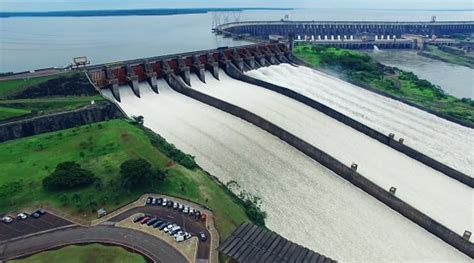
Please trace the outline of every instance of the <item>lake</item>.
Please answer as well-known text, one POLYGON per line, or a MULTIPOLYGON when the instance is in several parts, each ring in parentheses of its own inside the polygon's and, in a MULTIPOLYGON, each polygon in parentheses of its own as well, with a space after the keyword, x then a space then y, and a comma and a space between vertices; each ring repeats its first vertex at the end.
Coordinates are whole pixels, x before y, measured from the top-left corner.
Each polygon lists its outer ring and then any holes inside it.
MULTIPOLYGON (((315 20, 408 21, 429 21, 432 15, 436 15, 439 20, 472 20, 472 13, 467 11, 379 10, 355 9, 296 9, 294 10, 251 10, 240 12, 228 12, 166 16, 78 17, 0 18, 0 72, 15 72, 57 66, 66 66, 72 63, 72 57, 87 56, 92 64, 98 64, 168 54, 207 49, 223 46, 238 46, 250 43, 244 41, 234 40, 214 35, 211 31, 212 24, 248 20, 278 20, 288 14, 291 20, 315 20)), ((418 70, 419 63, 399 61, 398 66, 414 72, 440 86, 455 96, 467 96, 472 90, 472 70, 468 71, 463 67, 450 65, 448 71, 443 63, 429 62, 434 74, 424 74, 425 70, 418 70)), ((408 53, 402 57, 411 58, 408 53)))

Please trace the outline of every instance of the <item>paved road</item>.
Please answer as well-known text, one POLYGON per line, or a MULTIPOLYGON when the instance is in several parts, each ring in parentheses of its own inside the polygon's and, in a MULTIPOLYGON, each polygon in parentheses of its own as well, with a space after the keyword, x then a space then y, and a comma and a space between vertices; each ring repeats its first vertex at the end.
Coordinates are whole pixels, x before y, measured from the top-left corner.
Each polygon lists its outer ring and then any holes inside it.
POLYGON ((159 206, 145 206, 143 207, 137 207, 129 210, 109 220, 110 221, 118 222, 131 216, 138 213, 144 213, 153 215, 157 216, 161 219, 177 224, 192 234, 196 234, 203 230, 208 238, 205 242, 199 241, 197 259, 209 259, 210 249, 210 235, 204 224, 200 222, 195 221, 191 216, 180 213, 176 210, 170 208, 159 206))
POLYGON ((23 255, 28 255, 40 251, 75 243, 101 242, 106 243, 116 244, 129 247, 147 256, 151 259, 158 262, 172 262, 183 263, 187 262, 184 256, 175 249, 162 240, 147 234, 134 230, 109 226, 98 226, 94 227, 74 227, 58 230, 8 242, 0 243, 0 260, 23 255))

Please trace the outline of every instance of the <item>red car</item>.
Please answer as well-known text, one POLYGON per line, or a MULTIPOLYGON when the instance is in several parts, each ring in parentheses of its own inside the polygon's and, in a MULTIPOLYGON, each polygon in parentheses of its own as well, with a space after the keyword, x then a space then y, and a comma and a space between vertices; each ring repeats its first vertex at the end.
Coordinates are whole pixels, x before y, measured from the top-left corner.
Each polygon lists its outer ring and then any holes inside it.
POLYGON ((140 222, 141 224, 145 224, 147 222, 152 218, 148 216, 144 217, 140 222))

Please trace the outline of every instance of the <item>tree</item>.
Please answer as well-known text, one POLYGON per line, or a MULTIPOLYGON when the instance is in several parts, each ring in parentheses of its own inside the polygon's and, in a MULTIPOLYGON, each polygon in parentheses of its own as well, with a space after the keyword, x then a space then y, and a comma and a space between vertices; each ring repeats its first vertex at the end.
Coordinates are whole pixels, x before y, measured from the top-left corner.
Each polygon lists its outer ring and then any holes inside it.
POLYGON ((164 179, 164 175, 161 171, 154 170, 149 162, 141 158, 139 159, 132 159, 128 160, 121 164, 120 169, 122 184, 125 188, 130 189, 137 187, 147 185, 156 181, 161 181, 164 179))
POLYGON ((58 164, 54 172, 48 176, 43 179, 43 185, 46 189, 54 191, 62 190, 66 190, 75 188, 88 186, 98 180, 99 180, 92 172, 85 169, 81 168, 79 164, 75 162, 64 162, 59 164, 58 164))
POLYGON ((132 116, 134 123, 135 123, 140 126, 143 126, 144 122, 144 117, 140 115, 141 116, 132 116))

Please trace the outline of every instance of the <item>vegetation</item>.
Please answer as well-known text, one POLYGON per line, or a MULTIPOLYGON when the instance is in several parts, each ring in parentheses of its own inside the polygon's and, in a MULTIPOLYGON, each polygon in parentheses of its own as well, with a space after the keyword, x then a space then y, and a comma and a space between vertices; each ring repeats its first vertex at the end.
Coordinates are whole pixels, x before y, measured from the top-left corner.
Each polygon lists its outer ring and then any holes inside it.
POLYGON ((13 80, 8 80, 0 81, 0 121, 14 118, 35 116, 54 112, 72 110, 88 105, 93 101, 97 103, 104 103, 105 101, 88 81, 82 73, 67 73, 62 75, 13 80))
POLYGON ((455 64, 472 68, 474 68, 474 57, 464 55, 462 51, 450 47, 446 47, 446 51, 436 46, 429 45, 426 50, 420 52, 419 54, 430 58, 440 60, 448 63, 455 64), (445 52, 451 50, 451 52, 445 52))
POLYGON ((68 190, 71 189, 78 188, 90 185, 95 182, 101 182, 92 172, 85 169, 81 168, 79 164, 71 161, 67 161, 58 164, 54 172, 42 180, 43 185, 46 189, 54 191, 68 190))
POLYGON ((113 246, 107 246, 99 244, 92 244, 83 246, 73 245, 55 250, 42 252, 23 259, 14 260, 8 262, 17 263, 57 263, 61 262, 76 263, 97 263, 101 262, 114 263, 121 263, 125 262, 130 263, 146 263, 144 257, 139 254, 130 252, 121 247, 113 246))
POLYGON ((125 188, 131 190, 136 187, 142 187, 146 185, 152 184, 157 181, 161 181, 165 179, 165 174, 158 170, 153 169, 150 163, 144 159, 140 158, 138 159, 134 159, 128 160, 121 164, 120 169, 122 184, 125 188))
POLYGON ((133 201, 145 192, 156 192, 183 198, 209 206, 214 211, 217 228, 224 239, 241 223, 249 220, 244 208, 234 196, 229 195, 228 190, 214 178, 201 169, 187 169, 160 151, 160 147, 170 149, 170 145, 161 137, 144 128, 139 127, 123 120, 111 120, 91 125, 0 143, 0 204, 0 211, 17 211, 29 207, 35 208, 49 206, 60 209, 65 212, 86 219, 93 219, 97 208, 103 207, 110 212, 123 204, 133 201), (80 189, 74 189, 59 191, 49 191, 43 188, 42 180, 50 174, 58 164, 67 161, 76 162, 83 168, 92 172, 101 180, 102 184, 93 184, 80 189), (164 180, 154 185, 145 185, 130 189, 125 189, 121 183, 120 165, 126 161, 140 158, 147 161, 154 170, 159 170, 166 175, 164 180), (159 142, 159 147, 154 146, 153 142, 159 142))
POLYGON ((374 61, 371 57, 364 53, 360 52, 323 46, 300 45, 295 47, 294 54, 304 61, 314 66, 323 70, 327 70, 341 74, 341 77, 354 84, 364 87, 375 88, 432 110, 443 113, 470 123, 474 123, 474 106, 471 99, 459 99, 453 96, 447 94, 439 87, 432 84, 428 81, 419 79, 415 74, 401 70, 397 68, 388 67, 374 61))

